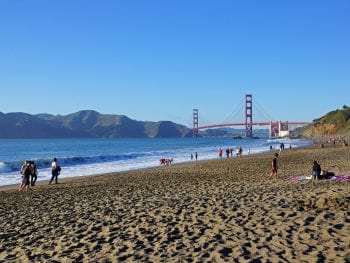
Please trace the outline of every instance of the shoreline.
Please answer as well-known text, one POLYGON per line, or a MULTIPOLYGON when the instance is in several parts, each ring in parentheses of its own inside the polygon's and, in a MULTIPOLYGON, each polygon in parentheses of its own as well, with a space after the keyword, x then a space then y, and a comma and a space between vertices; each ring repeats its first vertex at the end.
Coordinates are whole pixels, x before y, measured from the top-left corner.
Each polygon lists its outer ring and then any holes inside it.
POLYGON ((3 227, 0 231, 0 261, 38 261, 42 262, 59 261, 131 262, 144 261, 156 262, 173 261, 202 261, 231 262, 235 259, 246 261, 273 261, 312 262, 316 260, 335 262, 350 260, 350 180, 291 181, 291 176, 311 174, 312 160, 317 159, 322 167, 337 174, 350 174, 350 147, 324 147, 312 146, 283 151, 278 159, 279 174, 277 179, 268 179, 273 152, 236 158, 226 158, 188 163, 150 169, 62 179, 59 185, 39 185, 26 194, 13 189, 0 190, 0 219, 3 227))
MULTIPOLYGON (((71 176, 60 178, 59 176, 59 181, 61 182, 65 182, 78 179, 84 177, 90 177, 101 176, 111 174, 116 174, 132 172, 137 171, 141 171, 151 169, 156 169, 164 167, 160 165, 156 165, 158 166, 153 166, 149 167, 139 168, 128 170, 113 172, 102 173, 85 175, 71 176)), ((223 154, 222 158, 216 157, 218 156, 208 159, 204 159, 202 160, 200 159, 196 161, 194 160, 185 161, 172 164, 171 166, 191 164, 197 162, 207 162, 223 159, 227 159, 223 154)), ((3 191, 17 189, 20 183, 22 183, 20 177, 17 184, 4 185, 0 185, 0 191, 3 191)), ((279 149, 275 149, 271 150, 267 150, 262 152, 246 154, 243 154, 243 157, 247 157, 251 156, 262 155, 271 153, 280 152, 279 149)), ((48 185, 49 179, 45 179, 43 180, 37 180, 36 185, 48 185)), ((311 147, 315 147, 314 145, 311 145, 307 146, 302 146, 291 149, 293 150, 311 147)), ((229 159, 233 158, 234 159, 238 157, 234 156, 233 156, 228 158, 229 159)), ((286 149, 283 151, 290 151, 290 149, 286 149)), ((103 165, 103 163, 100 164, 103 165)))
MULTIPOLYGON (((191 151, 199 151, 199 159, 210 160, 215 160, 217 157, 217 150, 220 145, 223 149, 232 143, 234 145, 243 143, 244 155, 248 154, 248 149, 252 144, 254 154, 258 154, 264 152, 269 152, 268 145, 270 144, 277 148, 280 142, 269 142, 263 139, 256 143, 250 143, 248 139, 238 143, 233 140, 227 141, 208 141, 209 145, 205 140, 205 148, 201 142, 197 150, 195 144, 191 143, 184 143, 179 150, 172 150, 164 155, 160 151, 157 155, 157 151, 150 155, 147 150, 138 157, 137 150, 136 154, 129 152, 122 153, 118 150, 116 154, 106 155, 102 153, 92 157, 81 155, 77 152, 74 156, 83 156, 81 157, 59 157, 59 163, 63 170, 59 178, 66 178, 95 175, 120 171, 130 171, 158 167, 160 158, 167 157, 172 157, 176 163, 181 163, 190 162, 189 155, 191 151), (129 155, 133 156, 131 159, 129 155), (115 161, 113 158, 117 158, 115 161)), ((23 162, 16 160, 19 158, 14 158, 13 161, 6 161, 0 162, 1 174, 0 173, 1 186, 15 185, 21 183, 21 177, 19 170, 23 162)), ((52 160, 41 156, 39 157, 34 154, 34 160, 38 168, 39 173, 38 180, 42 181, 46 180, 50 180, 51 176, 50 164, 52 160)), ((309 141, 303 141, 299 139, 293 143, 295 147, 312 143, 309 141)), ((30 160, 30 156, 25 158, 30 160)), ((236 146, 232 146, 234 149, 236 146)))

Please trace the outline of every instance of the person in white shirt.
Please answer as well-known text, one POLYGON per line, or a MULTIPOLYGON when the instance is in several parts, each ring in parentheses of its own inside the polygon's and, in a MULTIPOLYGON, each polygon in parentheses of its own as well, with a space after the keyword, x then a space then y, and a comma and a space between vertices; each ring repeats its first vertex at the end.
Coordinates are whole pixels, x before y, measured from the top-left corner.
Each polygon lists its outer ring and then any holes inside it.
POLYGON ((54 157, 52 164, 51 163, 52 171, 52 176, 49 183, 50 185, 55 178, 55 182, 57 185, 58 176, 60 172, 60 168, 57 163, 57 159, 55 158, 54 157))

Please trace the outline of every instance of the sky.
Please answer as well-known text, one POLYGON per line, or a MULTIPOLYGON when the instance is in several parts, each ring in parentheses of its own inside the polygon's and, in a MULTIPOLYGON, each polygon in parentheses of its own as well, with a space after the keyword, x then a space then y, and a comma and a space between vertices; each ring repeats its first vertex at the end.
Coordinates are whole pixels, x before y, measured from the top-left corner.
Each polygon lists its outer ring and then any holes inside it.
MULTIPOLYGON (((106 114, 122 114, 136 120, 151 121, 169 120, 192 127, 192 109, 199 108, 199 121, 208 124, 220 123, 228 118, 243 101, 245 94, 253 94, 253 121, 265 121, 254 107, 258 104, 265 114, 274 120, 311 121, 331 111, 350 104, 350 0, 307 0, 265 1, 257 0, 222 0, 218 1, 194 0, 159 1, 149 0, 110 1, 106 0, 62 0, 58 1, 40 0, 0 0, 0 112, 26 112, 31 114, 46 113, 64 115, 81 110, 94 110, 106 114)), ((244 119, 243 108, 236 119, 244 119)))

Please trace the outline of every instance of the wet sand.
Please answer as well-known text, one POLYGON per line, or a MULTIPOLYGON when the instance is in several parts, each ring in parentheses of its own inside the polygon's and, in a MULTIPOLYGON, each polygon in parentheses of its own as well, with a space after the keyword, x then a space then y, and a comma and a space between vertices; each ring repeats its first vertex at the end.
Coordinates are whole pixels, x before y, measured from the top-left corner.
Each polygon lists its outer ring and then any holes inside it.
POLYGON ((309 148, 283 151, 279 158, 279 174, 277 179, 268 179, 273 153, 235 158, 191 163, 153 169, 62 180, 59 185, 38 185, 29 192, 17 192, 15 187, 0 187, 0 261, 24 262, 28 261, 45 262, 121 262, 261 262, 350 262, 350 180, 344 181, 321 180, 317 181, 292 181, 289 177, 297 175, 310 175, 313 160, 317 158, 322 168, 338 174, 350 174, 350 148, 339 148, 327 147, 323 149, 309 148))

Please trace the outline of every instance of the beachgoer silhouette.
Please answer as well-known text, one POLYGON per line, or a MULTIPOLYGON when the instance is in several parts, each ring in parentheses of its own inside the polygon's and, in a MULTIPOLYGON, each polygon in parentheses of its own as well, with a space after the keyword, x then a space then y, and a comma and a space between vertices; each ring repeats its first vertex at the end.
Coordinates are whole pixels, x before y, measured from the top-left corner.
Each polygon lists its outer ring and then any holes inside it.
POLYGON ((221 148, 221 146, 218 151, 218 154, 221 159, 222 157, 222 152, 223 152, 221 148))
POLYGON ((30 180, 30 176, 31 172, 30 167, 30 162, 28 161, 24 161, 26 162, 22 165, 20 173, 22 174, 22 181, 19 187, 19 191, 22 191, 24 188, 27 192, 29 190, 30 180))
POLYGON ((320 178, 321 172, 321 168, 317 161, 315 159, 313 164, 312 171, 312 178, 313 180, 318 179, 320 178))
POLYGON ((199 159, 198 158, 198 154, 199 153, 195 152, 195 160, 199 159))
POLYGON ((58 159, 54 158, 51 166, 52 170, 52 176, 49 182, 50 185, 55 178, 55 182, 57 185, 58 181, 58 176, 60 172, 60 166, 58 166, 57 161, 57 160, 58 159))
POLYGON ((277 163, 278 153, 275 153, 274 157, 272 161, 272 167, 270 177, 277 177, 277 172, 278 168, 277 163))
POLYGON ((38 173, 36 165, 34 161, 30 161, 30 165, 31 177, 31 186, 35 186, 35 184, 37 180, 37 175, 38 173))

